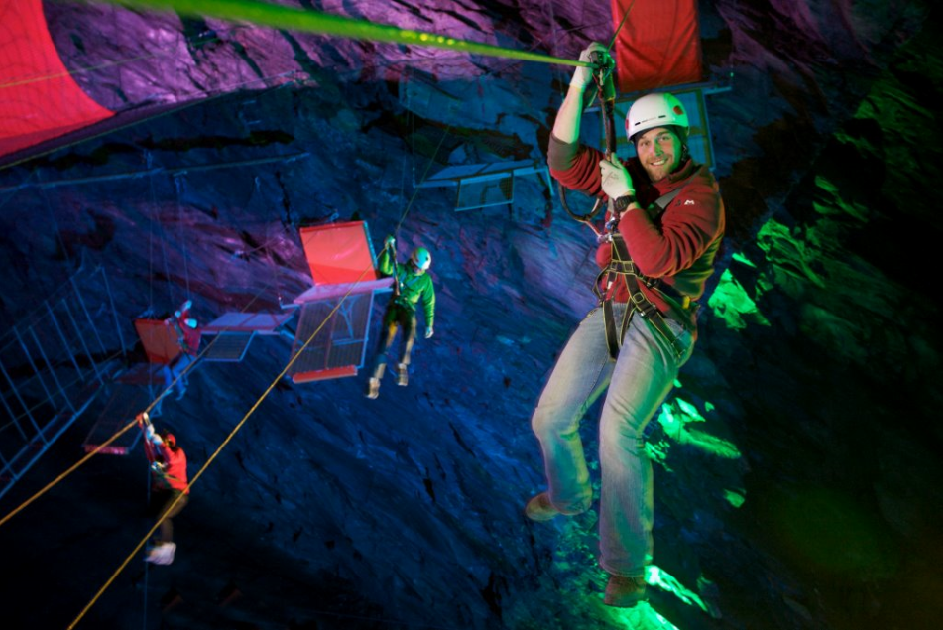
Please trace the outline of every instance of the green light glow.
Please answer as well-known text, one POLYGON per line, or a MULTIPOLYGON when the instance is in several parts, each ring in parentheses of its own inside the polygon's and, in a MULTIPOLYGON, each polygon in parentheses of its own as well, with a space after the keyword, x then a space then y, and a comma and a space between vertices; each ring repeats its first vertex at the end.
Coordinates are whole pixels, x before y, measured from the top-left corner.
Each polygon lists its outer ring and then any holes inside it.
POLYGON ((647 601, 643 601, 630 608, 607 608, 614 622, 624 626, 628 630, 680 630, 662 616, 647 601))
POLYGON ((753 268, 756 268, 756 265, 740 252, 737 252, 732 255, 733 260, 740 263, 753 268))
POLYGON ((725 320, 729 329, 746 329, 748 319, 766 326, 770 326, 770 322, 760 313, 755 303, 750 298, 728 269, 724 271, 718 285, 712 294, 708 302, 715 315, 725 320))
POLYGON ((745 502, 745 492, 737 490, 733 490, 725 489, 724 492, 725 498, 733 507, 738 508, 742 506, 745 502))
POLYGON ((777 285, 788 285, 787 278, 791 277, 795 281, 804 282, 809 281, 819 288, 825 288, 825 281, 812 267, 815 261, 815 253, 811 249, 810 240, 797 238, 790 231, 788 227, 771 218, 759 230, 757 236, 757 244, 766 254, 767 260, 774 265, 776 273, 786 277, 777 277, 777 285))
POLYGON ((726 459, 736 459, 741 457, 742 455, 738 448, 730 442, 699 431, 688 430, 683 432, 679 442, 683 444, 694 446, 702 450, 707 451, 718 457, 726 459))
POLYGON ((647 583, 660 588, 673 594, 683 602, 689 605, 696 605, 706 612, 708 612, 708 608, 698 594, 683 586, 678 580, 655 565, 649 565, 646 569, 646 574, 645 578, 647 583))
POLYGON ((645 445, 646 453, 653 463, 657 463, 663 466, 667 472, 671 472, 672 470, 666 463, 668 449, 670 448, 670 444, 662 439, 656 443, 646 442, 645 445))
POLYGON ((165 11, 174 11, 181 15, 196 17, 206 16, 231 21, 244 21, 259 25, 288 30, 328 35, 358 40, 416 45, 446 49, 477 55, 578 66, 592 66, 587 62, 557 58, 551 56, 459 40, 431 33, 403 29, 393 26, 320 13, 315 11, 271 4, 254 0, 105 0, 114 4, 165 11))
MULTIPOLYGON (((667 437, 680 444, 690 445, 709 452, 716 456, 728 459, 735 459, 743 456, 738 448, 732 443, 702 431, 693 430, 687 427, 690 423, 707 421, 694 406, 680 398, 676 397, 672 400, 663 404, 657 420, 662 427, 667 437)), ((653 461, 664 464, 668 445, 659 444, 654 447, 646 443, 650 457, 654 453, 658 457, 652 457, 653 461)))
POLYGON ((845 201, 838 187, 828 180, 821 176, 816 176, 815 180, 815 184, 822 196, 827 199, 827 203, 822 203, 818 201, 813 202, 814 209, 821 215, 835 215, 839 209, 853 217, 862 221, 868 221, 870 214, 869 208, 862 203, 845 201))

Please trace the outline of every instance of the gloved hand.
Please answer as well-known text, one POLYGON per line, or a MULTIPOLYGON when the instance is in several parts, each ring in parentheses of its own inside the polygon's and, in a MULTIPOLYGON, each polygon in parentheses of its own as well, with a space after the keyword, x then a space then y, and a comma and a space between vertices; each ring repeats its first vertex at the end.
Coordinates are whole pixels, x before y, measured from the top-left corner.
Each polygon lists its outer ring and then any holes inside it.
POLYGON ((143 427, 146 425, 151 425, 149 416, 146 412, 138 413, 135 419, 137 422, 139 427, 143 427))
POLYGON ((388 235, 385 240, 384 247, 387 248, 393 249, 395 246, 396 238, 392 235, 388 235))
POLYGON ((603 191, 613 200, 626 195, 634 195, 635 193, 631 177, 625 167, 618 158, 614 156, 612 162, 603 159, 600 164, 602 182, 601 183, 603 191))
POLYGON ((433 327, 431 326, 427 326, 425 330, 425 338, 429 338, 433 336, 433 327))
POLYGON ((149 423, 146 428, 145 435, 146 439, 156 446, 163 444, 163 440, 160 435, 155 432, 153 425, 149 423))
POLYGON ((175 318, 181 318, 182 314, 188 312, 192 306, 192 300, 186 300, 175 313, 175 318))
MULTIPOLYGON (((584 89, 589 85, 593 83, 593 68, 585 66, 577 66, 571 78, 570 85, 584 89)), ((606 50, 606 46, 600 43, 594 42, 581 52, 579 59, 581 61, 588 62, 592 61, 591 56, 594 52, 599 53, 608 59, 609 54, 606 50)))

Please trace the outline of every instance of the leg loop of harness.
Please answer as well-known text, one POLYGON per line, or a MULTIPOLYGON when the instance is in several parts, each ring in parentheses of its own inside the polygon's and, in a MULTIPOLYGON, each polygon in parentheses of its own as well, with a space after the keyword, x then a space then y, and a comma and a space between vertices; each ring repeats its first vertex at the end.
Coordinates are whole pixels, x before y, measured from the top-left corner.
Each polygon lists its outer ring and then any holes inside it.
MULTIPOLYGON (((603 307, 608 350, 613 359, 617 358, 632 317, 636 311, 645 319, 651 322, 655 329, 670 346, 676 359, 680 361, 685 351, 665 321, 665 317, 641 290, 640 283, 659 291, 657 279, 652 281, 642 276, 629 255, 624 240, 617 231, 611 234, 613 258, 607 268, 601 272, 594 286, 594 290, 599 298, 603 307), (598 290, 599 281, 605 274, 608 278, 608 288, 613 286, 613 277, 622 276, 629 294, 629 299, 619 331, 616 333, 616 325, 611 296, 603 297, 598 290)), ((691 303, 689 297, 678 294, 682 299, 682 308, 686 310, 691 303)))

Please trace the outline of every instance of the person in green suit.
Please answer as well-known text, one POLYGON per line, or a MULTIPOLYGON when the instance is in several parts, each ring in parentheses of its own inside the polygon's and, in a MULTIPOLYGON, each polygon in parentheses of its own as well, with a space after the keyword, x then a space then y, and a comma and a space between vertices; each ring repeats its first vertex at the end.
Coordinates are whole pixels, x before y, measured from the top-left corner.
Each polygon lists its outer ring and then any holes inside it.
POLYGON ((414 344, 417 320, 416 307, 421 300, 424 315, 425 327, 425 338, 430 338, 433 334, 435 299, 432 279, 427 272, 431 263, 431 255, 425 247, 417 247, 408 261, 404 264, 396 263, 395 238, 391 235, 386 238, 384 248, 378 259, 378 270, 383 277, 394 277, 393 295, 384 314, 380 341, 373 371, 369 379, 366 394, 369 399, 378 398, 380 383, 389 360, 389 354, 399 328, 403 328, 404 339, 401 345, 401 356, 397 366, 397 385, 408 386, 408 369, 414 344))

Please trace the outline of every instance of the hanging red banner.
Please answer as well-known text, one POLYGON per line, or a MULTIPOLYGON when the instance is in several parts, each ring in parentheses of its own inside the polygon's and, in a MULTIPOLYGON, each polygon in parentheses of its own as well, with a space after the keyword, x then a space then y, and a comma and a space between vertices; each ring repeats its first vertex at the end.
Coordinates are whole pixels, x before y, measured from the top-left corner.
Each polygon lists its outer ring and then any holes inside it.
POLYGON ((700 35, 696 0, 611 0, 614 29, 618 28, 630 6, 629 15, 618 34, 612 53, 616 63, 617 83, 618 91, 623 93, 654 90, 680 84, 702 81, 700 35))
POLYGON ((101 106, 87 96, 72 78, 60 59, 47 27, 42 0, 0 0, 0 157, 67 133, 111 116, 113 112, 101 106))

